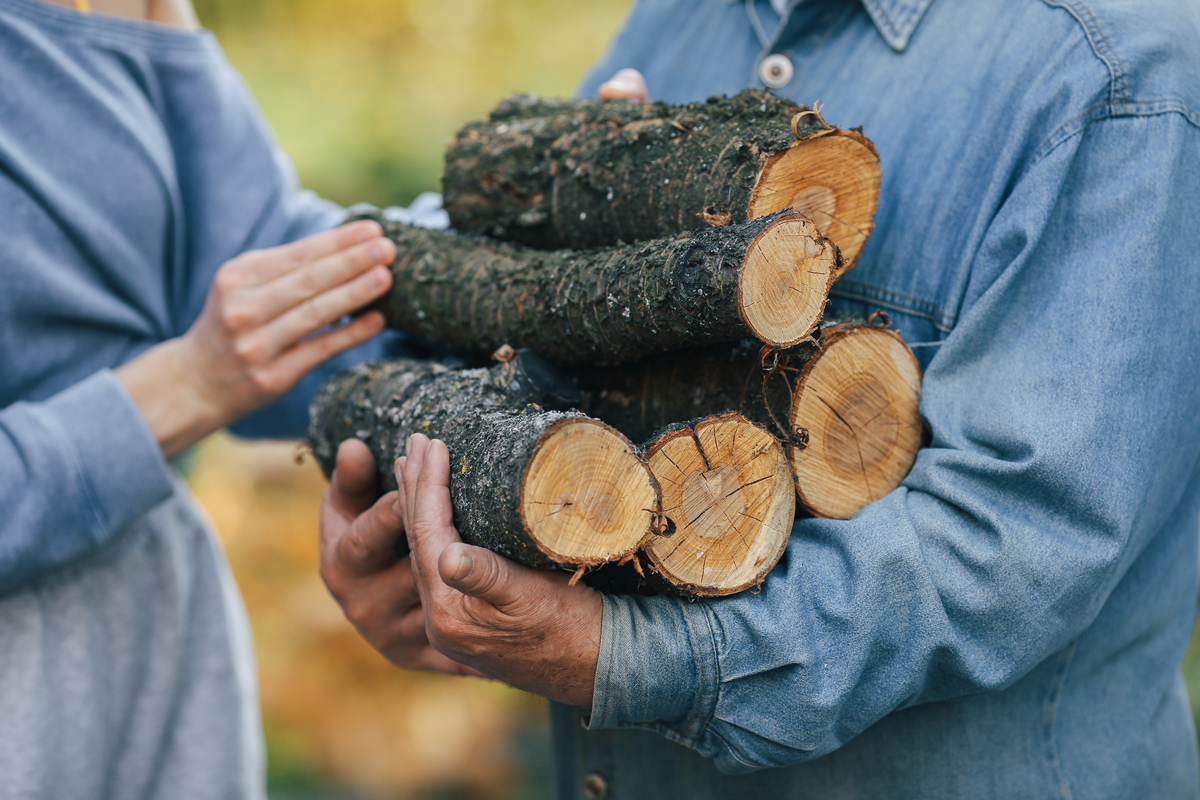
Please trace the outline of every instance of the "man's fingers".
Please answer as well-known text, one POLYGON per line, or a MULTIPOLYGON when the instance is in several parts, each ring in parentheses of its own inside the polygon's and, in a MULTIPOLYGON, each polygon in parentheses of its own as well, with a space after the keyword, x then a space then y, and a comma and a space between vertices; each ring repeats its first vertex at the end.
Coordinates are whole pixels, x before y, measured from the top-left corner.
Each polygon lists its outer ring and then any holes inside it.
POLYGON ((611 79, 600 86, 598 92, 600 98, 604 100, 627 99, 633 100, 643 103, 649 103, 648 90, 643 76, 639 71, 627 68, 619 70, 611 79))
POLYGON ((439 555, 438 566, 440 577, 445 584, 462 593, 485 601, 502 608, 520 600, 525 594, 523 569, 513 562, 485 549, 460 543, 453 543, 446 546, 439 555))
POLYGON ((409 527, 409 540, 425 605, 432 605, 434 598, 448 594, 445 586, 438 577, 438 557, 448 544, 461 541, 453 525, 453 515, 449 492, 449 455, 445 444, 437 440, 431 442, 423 435, 416 435, 409 440, 405 480, 405 485, 409 527))
POLYGON ((404 535, 403 523, 394 513, 395 497, 390 493, 377 501, 371 508, 359 515, 352 525, 339 536, 334 544, 336 559, 346 568, 356 575, 365 576, 387 568, 395 562, 393 548, 396 541, 404 535))
POLYGON ((336 510, 349 517, 357 516, 373 504, 378 494, 375 462, 370 449, 362 442, 356 439, 348 439, 339 445, 336 456, 335 468, 333 472, 327 497, 336 510))

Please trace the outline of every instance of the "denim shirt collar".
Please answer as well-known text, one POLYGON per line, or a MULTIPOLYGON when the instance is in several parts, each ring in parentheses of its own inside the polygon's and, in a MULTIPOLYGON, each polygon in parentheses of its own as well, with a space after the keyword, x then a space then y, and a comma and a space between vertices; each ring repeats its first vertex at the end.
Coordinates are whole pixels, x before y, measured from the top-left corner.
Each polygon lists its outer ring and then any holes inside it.
MULTIPOLYGON (((897 52, 904 52, 913 33, 925 14, 933 0, 860 0, 878 31, 887 44, 897 52)), ((758 34, 762 40, 766 38, 766 33, 760 30, 758 34)), ((725 0, 730 4, 738 3, 740 0, 725 0)), ((797 0, 791 0, 791 8, 798 4, 797 0)), ((767 47, 765 39, 763 43, 767 47)))
POLYGON ((906 48, 912 35, 933 0, 862 0, 862 3, 882 37, 894 51, 903 52, 906 48))

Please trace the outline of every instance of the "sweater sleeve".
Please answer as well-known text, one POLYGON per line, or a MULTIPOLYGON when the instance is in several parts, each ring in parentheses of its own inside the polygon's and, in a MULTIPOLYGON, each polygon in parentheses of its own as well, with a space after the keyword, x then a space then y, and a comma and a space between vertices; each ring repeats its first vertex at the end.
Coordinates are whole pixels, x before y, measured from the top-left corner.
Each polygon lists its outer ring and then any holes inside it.
POLYGON ((129 395, 110 370, 104 370, 40 403, 18 402, 0 411, 0 526, 0 594, 107 542, 112 536, 173 493, 173 481, 161 451, 129 395))
POLYGON ((1195 536, 1194 511, 1186 528, 1170 522, 1200 483, 1200 321, 1193 308, 1200 286, 1195 254, 1200 251, 1200 131, 1180 114, 1165 113, 1092 121, 1029 167, 991 223, 974 263, 960 320, 931 362, 923 383, 922 410, 934 436, 902 486, 849 520, 798 520, 786 558, 760 592, 692 605, 667 598, 607 597, 591 728, 647 726, 702 753, 730 772, 800 763, 833 751, 885 715, 908 706, 1006 688, 1088 628, 1134 561, 1160 538, 1195 536))

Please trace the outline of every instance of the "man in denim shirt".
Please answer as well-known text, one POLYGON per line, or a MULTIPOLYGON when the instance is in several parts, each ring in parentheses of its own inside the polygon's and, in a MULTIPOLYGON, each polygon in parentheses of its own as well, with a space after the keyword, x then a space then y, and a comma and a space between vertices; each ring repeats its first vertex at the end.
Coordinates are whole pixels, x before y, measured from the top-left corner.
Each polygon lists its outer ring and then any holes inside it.
MULTIPOLYGON (((1200 795, 1195 732, 1179 664, 1191 636, 1197 600, 1200 463, 1200 9, 1193 0, 1132 4, 1106 0, 811 0, 797 4, 726 0, 640 0, 611 48, 582 85, 587 96, 620 67, 642 72, 652 98, 681 103, 772 81, 778 93, 800 102, 825 101, 825 118, 840 126, 862 125, 880 151, 883 179, 876 229, 855 269, 832 289, 835 311, 887 310, 926 367, 921 407, 933 437, 902 486, 849 520, 797 520, 787 555, 759 592, 695 604, 667 598, 603 597, 455 542, 444 490, 445 449, 416 439, 404 469, 407 519, 422 607, 408 603, 408 639, 361 602, 361 586, 339 578, 338 556, 326 556, 326 577, 371 641, 400 664, 430 645, 490 675, 565 703, 553 706, 558 797, 1174 798, 1200 795)), ((334 482, 325 519, 329 539, 384 537, 387 509, 348 502, 358 466, 334 482)), ((357 465, 362 450, 347 446, 344 465, 357 465)))

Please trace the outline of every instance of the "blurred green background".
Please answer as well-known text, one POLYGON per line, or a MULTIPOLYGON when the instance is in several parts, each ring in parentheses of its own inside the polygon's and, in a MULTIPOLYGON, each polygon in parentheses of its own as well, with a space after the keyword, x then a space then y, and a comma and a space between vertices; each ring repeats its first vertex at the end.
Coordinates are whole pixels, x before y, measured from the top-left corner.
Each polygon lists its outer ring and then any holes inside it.
MULTIPOLYGON (((203 444, 190 481, 219 529, 252 617, 258 654, 272 800, 330 800, 334 798, 405 798, 415 800, 530 800, 549 797, 545 705, 539 700, 496 684, 395 670, 361 640, 329 597, 317 575, 316 518, 324 481, 312 463, 295 466, 293 445, 243 443, 218 435, 203 444)), ((306 186, 340 203, 406 204, 421 191, 439 190, 443 147, 463 123, 486 114, 502 96, 517 90, 566 97, 618 27, 630 0, 195 0, 200 20, 215 32, 246 79, 306 186)), ((1195 642, 1184 664, 1193 700, 1200 697, 1200 649, 1195 642)))
POLYGON ((216 33, 234 65, 242 72, 307 186, 340 203, 405 204, 421 191, 439 189, 443 148, 463 123, 486 114, 500 98, 515 91, 567 97, 618 27, 630 0, 195 0, 200 21, 216 33))

